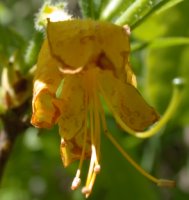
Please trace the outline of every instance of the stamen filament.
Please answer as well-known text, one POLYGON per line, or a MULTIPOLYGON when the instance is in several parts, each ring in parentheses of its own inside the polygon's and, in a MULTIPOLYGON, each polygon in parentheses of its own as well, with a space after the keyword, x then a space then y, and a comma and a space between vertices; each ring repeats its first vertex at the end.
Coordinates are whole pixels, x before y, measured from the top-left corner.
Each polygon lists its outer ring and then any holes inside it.
POLYGON ((86 198, 88 198, 92 190, 96 177, 97 174, 94 172, 93 173, 88 187, 89 191, 86 195, 86 198))
POLYGON ((128 161, 132 165, 143 175, 150 180, 155 183, 159 186, 164 187, 174 187, 175 185, 175 181, 169 180, 157 179, 157 178, 153 176, 148 173, 135 162, 119 144, 113 137, 111 134, 106 131, 105 132, 105 133, 108 138, 114 145, 118 150, 128 161))
POLYGON ((95 92, 94 95, 94 111, 95 127, 95 136, 96 142, 95 140, 97 155, 97 159, 99 162, 100 152, 100 131, 101 133, 100 124, 100 118, 99 113, 98 102, 98 98, 99 98, 95 92))
POLYGON ((76 190, 79 186, 81 181, 80 176, 81 171, 78 169, 76 173, 76 175, 72 182, 71 188, 72 190, 76 190))
POLYGON ((96 158, 96 151, 94 145, 92 145, 91 148, 92 148, 92 152, 90 164, 88 174, 86 183, 86 187, 88 187, 88 186, 91 181, 92 176, 94 169, 94 167, 96 163, 95 163, 97 159, 96 158))
POLYGON ((84 193, 86 197, 87 198, 90 194, 96 178, 97 173, 99 173, 100 169, 99 161, 100 147, 100 121, 96 99, 96 85, 97 87, 96 81, 94 75, 94 73, 88 73, 87 77, 88 83, 90 82, 90 87, 88 88, 87 86, 87 91, 89 98, 89 124, 90 130, 91 150, 91 158, 88 173, 86 182, 85 186, 82 190, 82 193, 84 193))
POLYGON ((96 156, 96 150, 94 144, 94 126, 93 111, 93 98, 90 96, 94 96, 92 95, 89 96, 91 97, 90 100, 90 108, 89 112, 90 120, 90 125, 91 141, 91 151, 92 151, 91 155, 91 159, 88 173, 86 182, 86 186, 84 187, 88 188, 89 184, 91 181, 92 176, 95 163, 97 159, 96 156))

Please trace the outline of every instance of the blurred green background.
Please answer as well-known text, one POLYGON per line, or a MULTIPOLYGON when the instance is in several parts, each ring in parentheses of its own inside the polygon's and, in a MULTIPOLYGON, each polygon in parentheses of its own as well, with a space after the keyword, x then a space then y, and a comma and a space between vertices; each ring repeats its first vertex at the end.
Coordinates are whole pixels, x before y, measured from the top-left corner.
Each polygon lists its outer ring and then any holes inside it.
MULTIPOLYGON (((120 154, 107 139, 102 133, 102 153, 101 164, 102 168, 101 172, 98 176, 92 194, 88 199, 94 200, 98 199, 107 200, 125 199, 134 200, 185 200, 189 199, 189 108, 188 104, 189 96, 189 88, 187 82, 189 78, 189 1, 185 0, 174 6, 158 12, 155 12, 133 30, 131 36, 131 41, 133 49, 131 53, 131 61, 133 69, 137 76, 138 86, 141 92, 147 101, 156 108, 162 116, 170 102, 173 88, 172 81, 175 77, 185 78, 186 82, 184 88, 182 101, 179 107, 165 127, 155 136, 146 140, 143 140, 132 137, 122 131, 116 124, 111 115, 107 112, 107 120, 110 131, 125 149, 132 155, 142 167, 157 177, 176 179, 177 184, 176 188, 170 189, 160 188, 149 181, 136 171, 120 154), (139 44, 140 48, 136 49, 135 44, 139 44)), ((55 127, 51 130, 40 130, 36 129, 31 126, 22 134, 18 137, 7 165, 0 189, 0 200, 82 200, 84 198, 79 190, 73 192, 70 188, 71 183, 77 168, 77 162, 65 170, 62 164, 59 152, 59 146, 60 140, 57 127, 55 127)), ((25 49, 29 42, 35 34, 34 19, 36 14, 45 1, 39 0, 2 0, 0 4, 0 72, 1 72, 4 61, 18 49, 20 49, 24 57, 25 53, 25 49)), ((110 3, 115 1, 101 0, 95 0, 92 13, 89 8, 81 12, 77 1, 68 1, 68 10, 73 14, 88 17, 99 18, 110 3)), ((135 1, 123 1, 119 0, 120 4, 117 9, 112 12, 107 19, 114 22, 119 18, 128 7, 132 5, 135 1)), ((135 16, 136 20, 141 16, 139 11, 139 16, 135 16)), ((149 4, 146 9, 150 9, 149 4)), ((148 1, 151 2, 160 2, 158 1, 148 1)), ((87 163, 85 172, 87 172, 87 163)))

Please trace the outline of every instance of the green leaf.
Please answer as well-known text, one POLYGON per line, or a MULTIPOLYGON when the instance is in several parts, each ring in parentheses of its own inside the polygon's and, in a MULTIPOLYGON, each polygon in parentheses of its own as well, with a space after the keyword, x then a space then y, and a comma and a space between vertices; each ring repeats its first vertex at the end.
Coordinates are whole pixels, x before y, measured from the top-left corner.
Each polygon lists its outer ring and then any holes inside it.
POLYGON ((170 1, 163 0, 158 2, 154 0, 148 1, 150 0, 137 0, 130 5, 121 16, 116 19, 115 23, 119 25, 129 24, 131 26, 132 30, 134 29, 151 15, 156 12, 157 13, 158 13, 157 10, 160 13, 174 6, 183 1, 184 0, 168 0, 170 1))
POLYGON ((163 0, 161 1, 156 4, 143 16, 132 25, 132 29, 136 28, 140 24, 150 16, 153 14, 158 14, 162 13, 162 12, 167 10, 167 9, 172 7, 183 1, 184 0, 171 0, 165 1, 167 0, 163 0))
POLYGON ((185 37, 167 37, 163 38, 158 38, 155 40, 150 42, 146 42, 136 43, 132 44, 131 51, 134 52, 139 51, 145 48, 152 49, 164 48, 174 46, 185 45, 189 45, 189 38, 185 37))
POLYGON ((161 12, 168 11, 166 10, 172 7, 175 6, 183 1, 184 0, 169 0, 167 3, 166 0, 164 5, 162 2, 162 6, 158 8, 157 12, 155 13, 160 14, 161 12))
POLYGON ((10 57, 15 50, 20 49, 22 48, 25 42, 23 38, 17 33, 11 29, 5 26, 0 25, 0 52, 1 56, 0 57, 4 56, 8 58, 10 57))
POLYGON ((159 38, 149 44, 149 48, 153 49, 154 48, 163 48, 173 46, 184 45, 188 45, 189 43, 189 36, 188 38, 186 37, 168 37, 164 38, 159 38))
POLYGON ((132 28, 133 30, 133 24, 134 24, 138 21, 142 19, 144 15, 152 9, 156 1, 154 0, 148 1, 150 0, 139 0, 135 1, 125 10, 121 16, 116 19, 115 23, 119 25, 129 24, 132 28))
POLYGON ((123 8, 126 9, 125 3, 126 4, 130 3, 128 2, 130 1, 120 0, 113 0, 109 2, 106 6, 101 12, 100 15, 100 19, 103 20, 110 20, 115 16, 116 16, 117 13, 118 15, 123 8))

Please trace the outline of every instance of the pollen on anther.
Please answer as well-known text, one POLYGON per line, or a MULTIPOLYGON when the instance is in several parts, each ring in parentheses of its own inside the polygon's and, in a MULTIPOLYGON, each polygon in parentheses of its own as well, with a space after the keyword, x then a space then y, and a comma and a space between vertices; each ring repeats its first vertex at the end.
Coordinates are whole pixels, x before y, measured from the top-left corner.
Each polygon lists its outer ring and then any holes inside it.
POLYGON ((175 187, 176 183, 175 181, 171 180, 159 179, 158 183, 156 184, 161 187, 166 187, 171 188, 175 187))
POLYGON ((61 140, 61 146, 62 148, 66 146, 66 143, 64 139, 62 137, 61 140))
POLYGON ((76 177, 75 177, 72 183, 71 189, 74 190, 75 190, 79 187, 81 180, 80 178, 76 177))
POLYGON ((87 187, 83 187, 82 189, 82 193, 85 195, 89 195, 91 193, 91 189, 87 187))
POLYGON ((98 163, 98 165, 95 165, 94 170, 95 173, 99 173, 101 169, 101 167, 98 163))

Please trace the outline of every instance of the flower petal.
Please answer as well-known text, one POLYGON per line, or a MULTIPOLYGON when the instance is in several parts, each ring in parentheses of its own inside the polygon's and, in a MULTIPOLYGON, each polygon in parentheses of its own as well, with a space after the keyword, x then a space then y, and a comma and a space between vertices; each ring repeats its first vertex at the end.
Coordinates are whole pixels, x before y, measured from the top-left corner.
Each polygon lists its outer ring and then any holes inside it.
POLYGON ((56 123, 57 120, 60 115, 60 111, 57 105, 61 104, 60 103, 60 101, 55 99, 51 93, 46 89, 43 89, 34 97, 33 102, 33 112, 31 122, 33 125, 39 128, 51 128, 52 125, 56 123))
POLYGON ((97 36, 101 47, 101 51, 105 53, 105 54, 110 60, 116 69, 117 70, 121 70, 125 67, 127 60, 128 62, 128 57, 130 50, 129 36, 127 32, 120 26, 107 22, 98 22, 96 26, 96 28, 95 32, 97 36))
POLYGON ((145 101, 135 87, 128 83, 115 77, 111 71, 100 71, 102 72, 98 73, 98 78, 100 82, 100 86, 105 96, 105 100, 109 102, 109 104, 114 112, 114 114, 118 115, 127 126, 136 131, 142 131, 146 128, 153 123, 158 120, 158 116, 154 109, 145 102, 145 101))
POLYGON ((31 122, 34 126, 42 128, 50 128, 55 122, 56 124, 57 119, 60 115, 60 111, 59 106, 60 108, 61 101, 55 97, 55 93, 58 87, 58 86, 63 78, 62 74, 59 71, 57 67, 59 64, 57 61, 52 58, 50 54, 48 45, 48 41, 46 40, 43 45, 38 58, 37 67, 35 74, 34 80, 33 95, 32 105, 33 111, 31 122))
POLYGON ((121 69, 117 70, 114 66, 114 65, 111 61, 105 54, 101 54, 98 58, 97 62, 95 67, 99 68, 103 70, 110 70, 115 75, 113 76, 119 77, 120 80, 123 80, 123 82, 126 82, 136 87, 137 83, 136 82, 136 78, 127 59, 129 57, 125 58, 125 67, 121 69))
MULTIPOLYGON (((82 74, 77 74, 73 75, 69 75, 65 76, 62 94, 63 94, 62 99, 62 109, 61 107, 62 114, 58 122, 59 128, 59 132, 65 143, 61 148, 62 155, 64 163, 65 167, 66 166, 74 160, 80 158, 84 140, 84 131, 86 127, 86 115, 87 109, 86 105, 87 103, 85 99, 85 90, 84 85, 83 78, 82 74)), ((88 139, 88 143, 90 142, 88 139)))
MULTIPOLYGON (((75 136, 70 139, 68 139, 62 138, 62 141, 60 146, 60 150, 63 163, 65 167, 66 167, 72 163, 73 161, 81 159, 82 149, 83 151, 84 140, 83 142, 84 136, 84 130, 80 130, 82 131, 76 133, 75 136)), ((88 138, 85 145, 86 145, 85 150, 84 158, 89 158, 91 154, 90 142, 89 138, 88 138)))
POLYGON ((125 68, 126 62, 128 62, 128 56, 130 51, 129 36, 127 32, 121 27, 114 24, 108 22, 96 21, 88 19, 89 20, 83 20, 76 19, 72 20, 56 22, 48 22, 47 35, 51 51, 53 57, 60 61, 62 65, 62 70, 67 69, 75 71, 78 67, 81 71, 85 67, 91 62, 96 62, 98 58, 101 54, 109 58, 114 67, 118 70, 125 68))
POLYGON ((96 52, 96 50, 98 55, 99 46, 98 48, 96 42, 94 42, 95 38, 95 34, 91 27, 94 22, 90 20, 69 20, 67 21, 54 22, 50 22, 48 23, 47 32, 48 39, 50 46, 52 55, 58 60, 62 63, 62 68, 72 69, 74 70, 78 68, 82 68, 86 65, 96 52))

